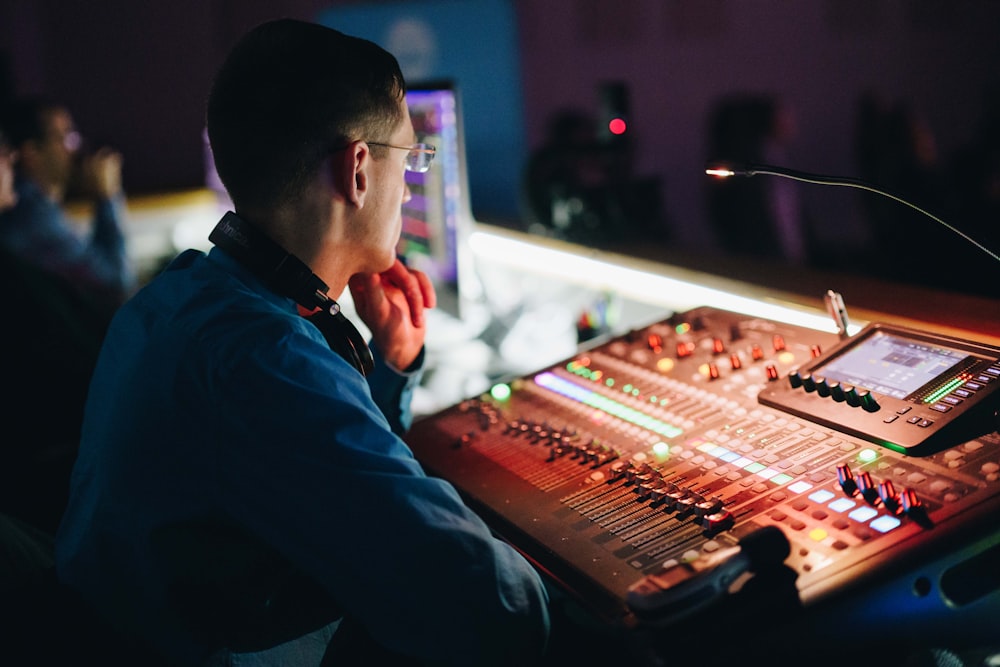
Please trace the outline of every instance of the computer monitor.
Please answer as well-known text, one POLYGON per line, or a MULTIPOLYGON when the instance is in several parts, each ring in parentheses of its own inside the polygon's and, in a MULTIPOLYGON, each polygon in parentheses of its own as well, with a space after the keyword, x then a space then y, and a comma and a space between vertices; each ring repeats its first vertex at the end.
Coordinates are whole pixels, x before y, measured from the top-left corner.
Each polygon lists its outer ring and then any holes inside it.
POLYGON ((457 84, 450 80, 409 83, 406 100, 418 141, 433 145, 437 151, 430 169, 425 173, 406 172, 406 179, 413 198, 403 206, 403 223, 397 253, 407 265, 425 272, 433 283, 438 295, 439 309, 460 318, 463 288, 467 297, 470 277, 468 266, 467 238, 472 226, 461 103, 457 84))

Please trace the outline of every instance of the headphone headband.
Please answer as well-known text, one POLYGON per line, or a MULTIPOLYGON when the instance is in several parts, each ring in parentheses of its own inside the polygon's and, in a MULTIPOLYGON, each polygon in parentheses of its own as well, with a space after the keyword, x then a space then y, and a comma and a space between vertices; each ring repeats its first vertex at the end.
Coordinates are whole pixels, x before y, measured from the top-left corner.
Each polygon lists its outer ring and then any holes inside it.
POLYGON ((294 255, 286 251, 265 234, 230 211, 224 215, 208 237, 211 242, 235 258, 280 294, 292 299, 306 309, 317 311, 307 317, 323 334, 331 348, 347 360, 364 375, 369 374, 375 365, 366 342, 351 322, 341 313, 339 304, 327 294, 329 287, 303 262, 294 255))

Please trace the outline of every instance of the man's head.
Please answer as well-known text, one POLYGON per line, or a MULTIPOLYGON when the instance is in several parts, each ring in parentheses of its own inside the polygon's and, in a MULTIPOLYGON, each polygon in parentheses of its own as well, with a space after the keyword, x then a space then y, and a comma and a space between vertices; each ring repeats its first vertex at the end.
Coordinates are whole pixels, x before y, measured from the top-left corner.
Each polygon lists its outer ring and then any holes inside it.
POLYGON ((32 97, 15 101, 5 115, 4 126, 9 135, 10 144, 19 154, 18 168, 22 176, 35 182, 42 190, 55 199, 61 199, 72 177, 74 156, 80 148, 81 138, 74 125, 73 119, 65 106, 53 100, 41 97, 32 97))
MULTIPOLYGON (((374 43, 346 35, 324 26, 283 18, 263 24, 250 31, 233 49, 216 77, 208 102, 207 126, 217 170, 237 209, 272 210, 295 201, 305 190, 327 158, 338 149, 355 140, 388 143, 405 118, 405 83, 396 59, 374 43)), ((371 151, 385 151, 390 150, 375 146, 371 151)))

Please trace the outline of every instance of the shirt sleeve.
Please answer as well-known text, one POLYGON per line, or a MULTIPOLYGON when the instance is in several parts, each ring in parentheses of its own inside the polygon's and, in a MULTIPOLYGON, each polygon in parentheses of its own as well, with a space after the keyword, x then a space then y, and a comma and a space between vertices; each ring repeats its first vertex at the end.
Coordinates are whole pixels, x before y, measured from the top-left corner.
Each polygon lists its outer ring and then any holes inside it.
POLYGON ((219 501, 236 521, 279 550, 295 565, 319 582, 340 606, 386 648, 436 664, 487 665, 533 664, 544 652, 549 632, 548 599, 540 575, 508 544, 494 537, 484 522, 464 504, 454 487, 443 480, 427 476, 371 397, 365 379, 317 339, 304 330, 275 344, 249 350, 218 379, 229 404, 240 408, 220 415, 217 466, 219 501))
POLYGON ((368 381, 373 400, 386 418, 393 432, 401 436, 412 426, 413 415, 411 409, 413 392, 422 379, 425 350, 422 349, 414 363, 404 371, 397 370, 387 363, 376 346, 372 346, 372 353, 375 364, 368 381))
POLYGON ((98 273, 103 274, 105 280, 127 294, 135 287, 135 277, 127 254, 126 241, 122 226, 125 204, 121 196, 113 199, 99 200, 95 202, 92 229, 89 248, 97 258, 95 262, 104 266, 94 270, 98 273))

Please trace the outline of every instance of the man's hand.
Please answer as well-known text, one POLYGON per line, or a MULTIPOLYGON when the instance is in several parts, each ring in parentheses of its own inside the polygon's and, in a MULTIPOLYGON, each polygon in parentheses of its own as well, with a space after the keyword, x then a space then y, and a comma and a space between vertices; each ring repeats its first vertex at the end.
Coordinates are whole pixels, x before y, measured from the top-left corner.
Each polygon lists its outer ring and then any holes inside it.
POLYGON ((101 148, 96 152, 84 158, 82 166, 82 175, 84 187, 88 193, 100 200, 111 200, 122 193, 122 157, 120 153, 108 148, 101 148))
POLYGON ((391 268, 381 274, 357 274, 351 277, 349 285, 358 315, 372 332, 374 342, 387 362, 398 370, 405 370, 413 363, 423 347, 426 332, 425 325, 424 309, 436 307, 436 294, 428 277, 421 271, 409 269, 397 259, 391 268))

